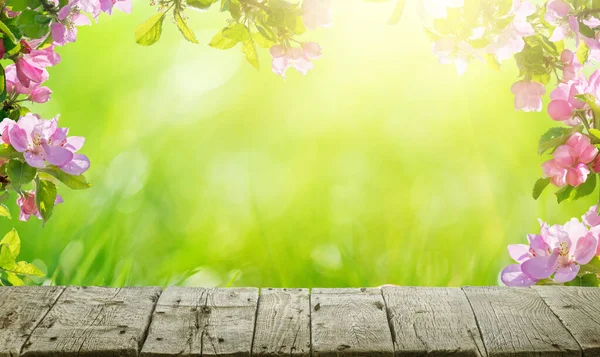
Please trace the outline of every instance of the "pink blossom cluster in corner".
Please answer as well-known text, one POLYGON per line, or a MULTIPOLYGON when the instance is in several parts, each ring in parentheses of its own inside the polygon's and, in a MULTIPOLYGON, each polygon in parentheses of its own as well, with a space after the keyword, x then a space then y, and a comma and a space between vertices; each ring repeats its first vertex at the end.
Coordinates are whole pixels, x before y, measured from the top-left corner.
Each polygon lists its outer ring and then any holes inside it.
POLYGON ((116 8, 126 13, 130 13, 132 8, 131 0, 71 0, 68 4, 61 8, 58 14, 57 19, 51 26, 52 37, 55 45, 60 46, 70 42, 75 42, 77 35, 77 27, 87 25, 91 25, 91 21, 87 14, 90 14, 96 21, 101 12, 112 14, 113 8, 116 8))
POLYGON ((78 153, 85 141, 84 137, 75 136, 67 137, 69 129, 58 127, 58 118, 45 120, 34 114, 28 113, 16 122, 10 119, 5 119, 0 123, 1 143, 12 146, 18 152, 22 153, 27 164, 32 167, 40 169, 50 165, 55 166, 67 174, 76 175, 82 174, 90 168, 90 162, 86 155, 78 153))
POLYGON ((568 185, 575 187, 585 183, 590 173, 590 168, 595 171, 598 169, 598 149, 593 145, 588 137, 578 132, 576 132, 567 139, 566 143, 557 147, 552 154, 553 158, 547 161, 542 164, 543 174, 543 178, 550 178, 551 183, 559 188, 568 185))
POLYGON ((508 246, 509 255, 517 262, 508 266, 501 272, 501 279, 504 284, 510 286, 531 286, 543 279, 551 279, 557 283, 564 283, 573 280, 579 272, 582 265, 588 264, 596 255, 600 254, 598 250, 598 239, 600 231, 599 220, 597 216, 598 209, 595 205, 584 216, 582 222, 575 218, 563 225, 556 225, 550 226, 540 220, 541 227, 540 234, 527 234, 528 244, 513 244, 508 246))
MULTIPOLYGON (((35 200, 36 196, 35 191, 24 191, 23 196, 19 196, 16 202, 20 210, 19 220, 24 221, 28 221, 31 216, 35 216, 42 219, 37 207, 35 200)), ((61 196, 58 194, 55 200, 55 205, 59 204, 64 202, 61 196)))

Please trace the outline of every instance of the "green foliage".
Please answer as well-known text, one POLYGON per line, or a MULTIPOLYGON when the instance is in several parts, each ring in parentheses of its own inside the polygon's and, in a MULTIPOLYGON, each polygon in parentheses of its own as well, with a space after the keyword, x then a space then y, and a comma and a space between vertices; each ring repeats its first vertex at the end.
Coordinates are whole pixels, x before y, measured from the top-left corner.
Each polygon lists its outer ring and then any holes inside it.
POLYGON ((148 19, 143 23, 137 26, 134 33, 136 42, 141 45, 149 46, 155 43, 160 39, 162 32, 162 27, 165 17, 166 11, 154 15, 148 19))
POLYGON ((21 243, 17 230, 13 229, 0 240, 0 285, 11 285, 15 286, 24 285, 24 282, 21 277, 22 276, 40 277, 44 275, 35 265, 22 261, 17 261, 17 258, 20 253, 21 247, 21 243))
POLYGON ((6 170, 9 178, 13 187, 17 191, 21 189, 21 186, 30 183, 34 178, 36 174, 36 169, 17 159, 13 159, 9 161, 6 170))
POLYGON ((57 190, 56 186, 53 182, 46 180, 40 179, 36 179, 36 195, 35 199, 37 208, 44 222, 48 221, 52 215, 55 203, 57 196, 57 190))
POLYGON ((52 17, 41 14, 33 10, 28 9, 23 11, 16 19, 15 23, 18 28, 22 33, 24 35, 30 38, 36 39, 41 38, 48 33, 48 24, 52 21, 52 17))

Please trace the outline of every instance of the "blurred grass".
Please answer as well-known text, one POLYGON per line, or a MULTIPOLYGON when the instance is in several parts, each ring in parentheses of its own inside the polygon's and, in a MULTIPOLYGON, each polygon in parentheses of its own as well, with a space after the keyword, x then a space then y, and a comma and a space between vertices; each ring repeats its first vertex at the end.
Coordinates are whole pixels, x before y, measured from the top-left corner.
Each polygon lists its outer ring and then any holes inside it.
POLYGON ((173 26, 165 26, 164 38, 154 47, 144 48, 133 43, 133 27, 154 12, 145 1, 135 2, 133 15, 102 16, 99 24, 80 30, 78 42, 60 49, 64 61, 51 70, 52 102, 34 108, 46 118, 61 112, 61 124, 71 127, 71 133, 88 137, 83 151, 93 159, 89 177, 96 185, 86 192, 60 191, 65 200, 45 229, 40 222, 0 221, 3 231, 15 225, 23 238, 23 258, 43 260, 57 284, 91 284, 114 285, 153 284, 224 285, 279 286, 374 286, 387 283, 409 285, 494 285, 503 266, 509 262, 505 245, 525 241, 525 233, 537 231, 537 216, 558 224, 583 213, 592 200, 558 205, 549 191, 537 202, 531 198, 531 187, 540 174, 543 159, 536 155, 537 138, 553 123, 545 114, 515 113, 510 88, 517 71, 510 63, 497 73, 480 63, 473 63, 464 77, 457 77, 453 67, 437 64, 414 10, 409 5, 400 26, 385 25, 394 4, 368 4, 358 0, 337 1, 333 28, 310 35, 324 45, 324 54, 306 78, 291 71, 286 82, 270 72, 268 51, 261 53, 261 72, 244 63, 240 49, 220 52, 205 45, 224 22, 223 14, 190 12, 191 23, 202 45, 186 43, 173 26))

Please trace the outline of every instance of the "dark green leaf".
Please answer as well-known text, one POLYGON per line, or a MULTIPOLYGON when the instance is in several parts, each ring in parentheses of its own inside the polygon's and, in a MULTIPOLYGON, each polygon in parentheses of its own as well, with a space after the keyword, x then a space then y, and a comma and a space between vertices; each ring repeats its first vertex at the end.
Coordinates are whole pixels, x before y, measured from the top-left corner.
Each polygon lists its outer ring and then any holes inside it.
POLYGON ((37 12, 28 9, 23 11, 16 19, 16 24, 19 29, 24 35, 28 37, 37 39, 42 37, 49 32, 46 20, 42 21, 40 20, 44 19, 48 19, 47 21, 51 21, 51 18, 44 16, 38 16, 37 12))
POLYGON ((579 25, 579 27, 580 33, 584 36, 588 38, 595 38, 595 35, 593 30, 588 26, 582 22, 580 20, 579 25))
POLYGON ((47 222, 50 218, 53 212, 54 207, 57 195, 57 189, 55 185, 50 181, 36 179, 36 205, 39 212, 44 222, 47 222))
POLYGON ((12 185, 15 190, 20 190, 21 186, 26 184, 32 181, 36 174, 37 170, 24 162, 16 159, 11 159, 7 166, 7 173, 12 185))
POLYGON ((596 174, 590 174, 587 179, 586 182, 580 185, 575 188, 575 193, 572 200, 576 200, 582 197, 588 196, 589 195, 593 193, 596 187, 597 180, 596 178, 596 174))
POLYGON ((557 198, 557 202, 560 203, 564 201, 565 200, 569 199, 573 190, 573 187, 571 186, 565 186, 556 192, 555 194, 557 198))
POLYGON ((539 178, 534 185, 532 196, 536 200, 539 198, 544 189, 548 186, 550 182, 550 178, 539 178))

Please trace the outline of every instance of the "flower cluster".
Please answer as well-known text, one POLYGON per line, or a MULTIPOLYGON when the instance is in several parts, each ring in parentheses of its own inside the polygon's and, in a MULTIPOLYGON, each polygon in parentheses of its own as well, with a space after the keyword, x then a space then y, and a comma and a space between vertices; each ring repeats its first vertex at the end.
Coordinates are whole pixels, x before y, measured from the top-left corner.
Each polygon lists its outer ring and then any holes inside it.
MULTIPOLYGON (((544 97, 548 92, 550 99, 546 108, 549 118, 564 125, 549 129, 539 140, 538 154, 550 153, 550 157, 543 162, 541 178, 534 184, 533 197, 538 199, 545 188, 551 185, 558 188, 555 194, 558 202, 581 199, 592 194, 600 181, 600 69, 586 77, 584 69, 594 61, 600 60, 600 3, 590 0, 550 0, 539 6, 528 0, 500 0, 484 2, 469 2, 462 0, 422 0, 428 34, 433 42, 433 51, 440 63, 455 65, 459 75, 465 73, 471 60, 481 60, 497 70, 508 59, 515 58, 520 77, 511 87, 515 109, 527 112, 540 112, 544 110, 544 97), (547 89, 554 81, 554 87, 547 89)), ((546 283, 550 280, 554 283, 566 283, 588 273, 599 274, 600 269, 581 269, 596 263, 600 218, 588 211, 582 223, 575 219, 562 226, 549 226, 543 222, 540 235, 528 235, 529 245, 510 245, 509 254, 518 264, 509 265, 502 273, 502 281, 508 285, 529 285, 546 283)), ((600 285, 600 276, 594 275, 593 281, 592 285, 600 285)))
POLYGON ((563 225, 550 225, 540 220, 541 229, 539 234, 527 234, 528 244, 513 244, 508 247, 509 256, 517 262, 506 267, 501 274, 501 280, 508 286, 529 286, 541 282, 565 283, 574 280, 580 272, 584 273, 595 272, 595 266, 587 267, 594 257, 600 255, 600 251, 598 243, 600 235, 600 218, 598 214, 598 205, 591 208, 582 218, 583 222, 574 218, 563 225))

